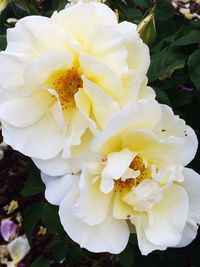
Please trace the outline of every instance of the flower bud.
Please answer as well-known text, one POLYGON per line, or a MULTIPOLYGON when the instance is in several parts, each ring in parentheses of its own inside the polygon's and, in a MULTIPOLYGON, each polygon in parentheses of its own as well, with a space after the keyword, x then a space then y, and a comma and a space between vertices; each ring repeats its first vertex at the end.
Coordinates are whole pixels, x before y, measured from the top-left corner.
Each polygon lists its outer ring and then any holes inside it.
POLYGON ((147 45, 152 45, 154 42, 156 38, 156 29, 155 24, 154 13, 151 13, 140 22, 138 26, 138 31, 140 35, 140 36, 147 45))

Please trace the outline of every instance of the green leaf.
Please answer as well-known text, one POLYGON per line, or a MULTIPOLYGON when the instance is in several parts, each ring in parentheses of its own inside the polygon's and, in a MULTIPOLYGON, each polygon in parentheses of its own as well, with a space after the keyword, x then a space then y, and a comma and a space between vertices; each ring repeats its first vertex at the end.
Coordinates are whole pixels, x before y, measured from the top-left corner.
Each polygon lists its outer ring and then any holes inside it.
POLYGON ((58 0, 53 0, 52 3, 52 5, 53 9, 59 11, 65 8, 65 7, 68 2, 67 0, 63 0, 57 1, 58 0))
POLYGON ((36 166, 30 161, 28 165, 28 171, 30 174, 23 189, 22 188, 21 195, 24 196, 32 196, 38 194, 45 191, 45 186, 42 181, 41 179, 40 172, 36 166))
POLYGON ((200 49, 197 50, 191 54, 188 60, 189 74, 190 77, 195 86, 200 90, 200 49))
POLYGON ((0 51, 5 50, 7 43, 6 36, 4 35, 0 35, 0 51))
POLYGON ((176 51, 174 51, 171 49, 164 49, 152 56, 151 60, 151 64, 148 73, 149 82, 153 82, 154 81, 163 75, 169 72, 172 72, 178 69, 182 69, 185 65, 186 57, 186 55, 176 51))
MULTIPOLYGON (((45 203, 47 204, 44 204, 41 214, 41 219, 45 225, 48 229, 49 230, 53 233, 58 234, 63 234, 65 237, 65 233, 61 224, 60 221, 58 214, 58 207, 50 204, 49 203, 45 203)), ((67 235, 66 236, 67 238, 67 235)))
POLYGON ((155 87, 153 87, 153 88, 156 93, 156 98, 158 102, 162 104, 166 104, 170 106, 171 106, 171 103, 169 98, 166 92, 163 90, 159 88, 155 87))
POLYGON ((174 13, 174 9, 170 3, 167 3, 167 1, 159 1, 157 2, 156 11, 156 20, 161 21, 166 21, 173 17, 174 13))
POLYGON ((30 246, 32 246, 32 238, 34 229, 36 225, 40 218, 40 215, 43 205, 42 203, 36 203, 26 209, 23 214, 24 215, 23 218, 24 218, 23 223, 24 228, 27 238, 29 242, 30 246))
POLYGON ((200 31, 198 30, 193 30, 191 31, 186 35, 181 38, 180 38, 173 43, 173 45, 187 45, 195 43, 200 43, 200 31))
POLYGON ((133 265, 135 258, 135 254, 133 246, 132 246, 129 244, 128 244, 125 250, 118 255, 118 258, 120 263, 122 267, 131 267, 133 265))
MULTIPOLYGON (((75 247, 72 248, 74 249, 69 250, 67 257, 68 261, 71 265, 72 266, 73 266, 77 263, 80 262, 82 255, 81 257, 80 249, 75 247)), ((79 266, 81 265, 76 265, 79 266)))
POLYGON ((40 258, 34 261, 30 266, 31 267, 50 267, 50 263, 48 259, 43 257, 40 257, 40 258))
POLYGON ((51 251, 52 251, 54 260, 59 263, 59 262, 65 258, 66 258, 68 251, 68 242, 66 241, 60 241, 62 242, 55 244, 56 245, 52 246, 51 251))

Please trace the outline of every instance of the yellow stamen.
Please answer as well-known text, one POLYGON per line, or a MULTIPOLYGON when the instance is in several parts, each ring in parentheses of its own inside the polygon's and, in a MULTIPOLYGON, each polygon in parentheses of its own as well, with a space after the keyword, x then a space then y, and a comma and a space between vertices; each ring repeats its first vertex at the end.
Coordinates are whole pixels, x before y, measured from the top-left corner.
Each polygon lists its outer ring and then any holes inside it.
POLYGON ((63 69, 62 69, 55 72, 51 75, 47 82, 48 87, 53 88, 57 93, 59 97, 62 107, 63 111, 70 107, 73 108, 75 107, 74 95, 78 92, 79 89, 83 87, 83 82, 77 70, 78 69, 73 68, 69 70, 63 69))

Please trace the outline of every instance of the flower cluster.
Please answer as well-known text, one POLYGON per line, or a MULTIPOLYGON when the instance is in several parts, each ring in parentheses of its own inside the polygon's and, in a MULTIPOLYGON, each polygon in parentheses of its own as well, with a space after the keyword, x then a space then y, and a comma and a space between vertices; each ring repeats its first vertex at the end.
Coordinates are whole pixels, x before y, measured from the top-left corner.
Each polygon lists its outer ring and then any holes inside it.
POLYGON ((0 56, 0 116, 2 123, 2 130, 5 142, 26 155, 30 156, 42 173, 42 178, 46 186, 45 196, 49 202, 59 206, 59 214, 63 227, 71 238, 85 248, 94 252, 104 252, 119 253, 126 247, 130 233, 136 232, 140 251, 145 255, 156 249, 164 250, 168 247, 185 246, 195 238, 200 218, 198 210, 200 206, 200 197, 198 193, 200 185, 200 176, 192 170, 185 167, 195 156, 198 143, 194 131, 167 106, 159 104, 155 99, 155 93, 147 84, 146 74, 150 63, 149 51, 137 32, 137 26, 128 22, 118 23, 116 14, 104 4, 95 2, 87 3, 81 1, 49 17, 31 16, 19 20, 14 28, 7 31, 8 46, 0 56))

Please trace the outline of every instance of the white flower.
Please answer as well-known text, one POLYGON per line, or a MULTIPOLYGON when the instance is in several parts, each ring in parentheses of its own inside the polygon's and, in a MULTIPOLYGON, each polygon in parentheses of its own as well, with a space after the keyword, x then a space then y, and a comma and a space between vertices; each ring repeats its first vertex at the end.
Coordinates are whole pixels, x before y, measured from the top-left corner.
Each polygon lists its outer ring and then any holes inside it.
POLYGON ((7 246, 7 249, 13 261, 13 264, 17 264, 18 263, 27 255, 30 250, 30 247, 27 238, 24 236, 19 236, 19 237, 10 242, 7 246))
POLYGON ((154 98, 155 94, 152 89, 146 86, 146 73, 149 66, 149 49, 142 41, 137 32, 136 25, 126 22, 118 23, 114 12, 104 4, 98 3, 79 3, 59 12, 55 12, 51 18, 36 16, 29 16, 18 21, 15 28, 9 29, 7 34, 8 44, 6 51, 0 53, 0 85, 1 89, 0 106, 0 117, 2 121, 4 141, 15 149, 33 158, 36 164, 45 172, 49 174, 63 175, 69 168, 69 164, 74 171, 79 163, 74 167, 71 162, 67 164, 66 159, 75 160, 79 151, 79 146, 103 128, 112 114, 117 112, 129 102, 142 98, 154 98))
POLYGON ((63 227, 71 238, 90 251, 97 252, 107 251, 113 253, 119 253, 126 247, 131 229, 135 226, 140 250, 145 255, 156 249, 163 250, 169 247, 185 246, 193 240, 197 232, 197 223, 200 223, 200 197, 199 193, 200 183, 200 176, 190 169, 184 167, 193 159, 197 148, 197 139, 193 130, 181 119, 173 114, 172 110, 164 105, 160 105, 155 101, 141 100, 127 106, 118 113, 113 115, 106 126, 103 132, 95 137, 92 144, 94 150, 103 154, 103 160, 90 162, 85 165, 81 174, 80 180, 65 176, 60 179, 53 177, 43 177, 47 187, 46 194, 47 200, 54 204, 60 204, 59 213, 63 227), (62 187, 62 197, 60 193, 62 187))

